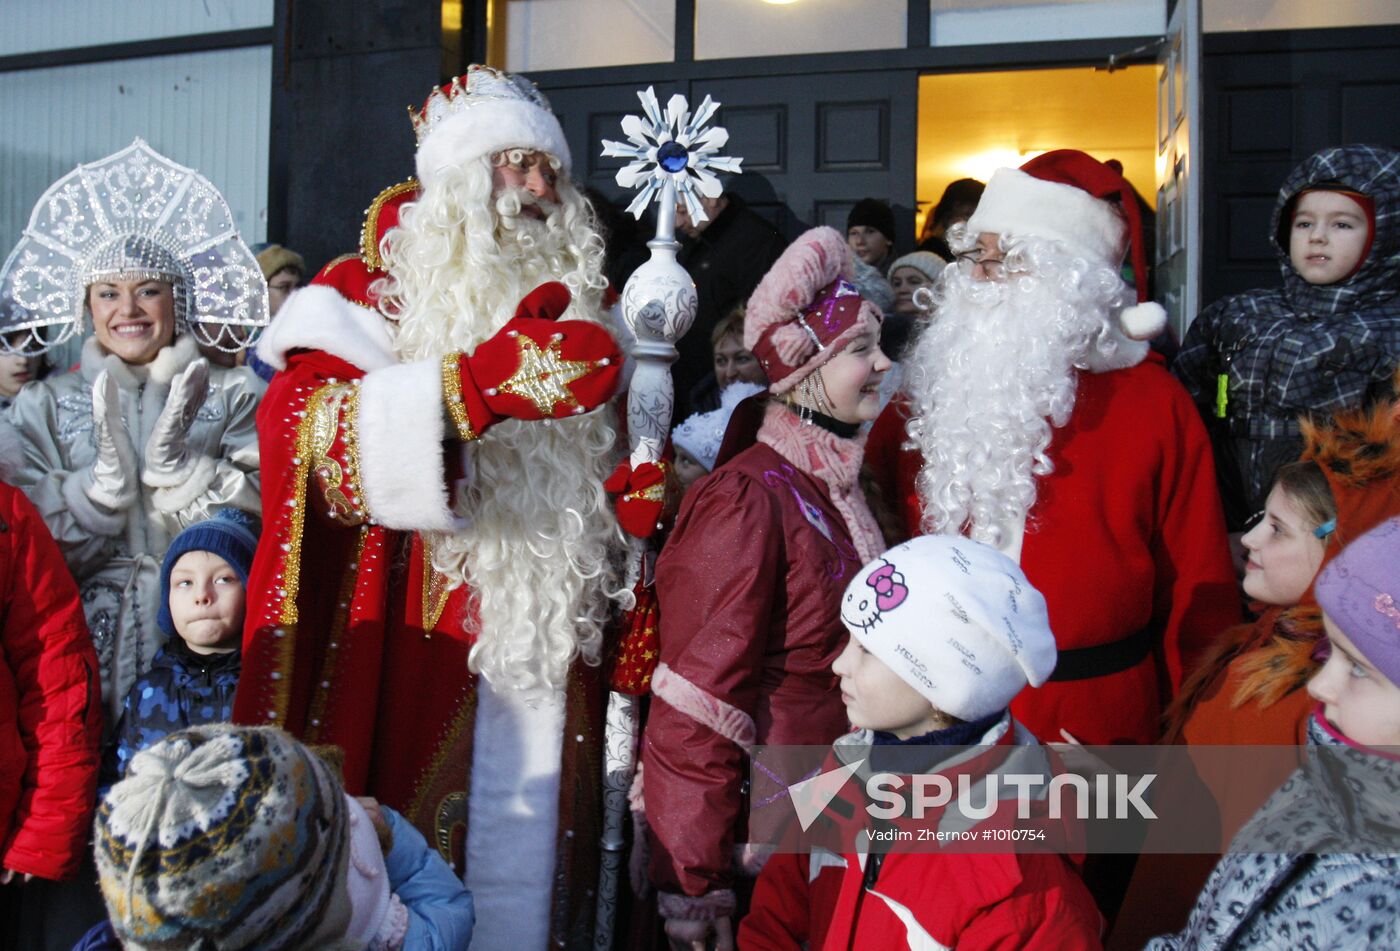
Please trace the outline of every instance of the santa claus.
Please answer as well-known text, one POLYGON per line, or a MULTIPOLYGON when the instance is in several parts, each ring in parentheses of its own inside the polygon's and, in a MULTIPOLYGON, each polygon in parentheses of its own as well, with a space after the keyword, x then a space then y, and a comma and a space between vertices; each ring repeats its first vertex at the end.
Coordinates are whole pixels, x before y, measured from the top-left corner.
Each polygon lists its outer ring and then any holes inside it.
POLYGON ((624 544, 602 484, 618 457, 617 419, 607 402, 618 386, 623 361, 602 303, 604 251, 587 204, 569 180, 570 156, 559 123, 529 81, 487 67, 472 67, 415 111, 419 189, 399 185, 373 206, 366 232, 379 235, 380 217, 396 223, 357 260, 332 262, 317 284, 293 294, 259 346, 259 356, 279 371, 259 411, 265 511, 271 521, 251 573, 243 674, 234 712, 239 722, 281 725, 308 741, 344 747, 346 785, 401 809, 464 869, 478 915, 474 945, 530 949, 581 944, 591 936, 596 841, 602 683, 597 674, 606 623, 627 595, 618 578, 624 544))
POLYGON ((1238 617, 1239 610, 1207 437, 1188 396, 1141 340, 1161 330, 1165 314, 1145 299, 1146 272, 1136 200, 1116 163, 1102 163, 1081 152, 1064 150, 1043 154, 1021 168, 997 170, 958 242, 958 266, 948 268, 934 290, 935 314, 908 359, 907 399, 889 406, 873 431, 866 454, 910 533, 965 533, 1017 557, 1033 585, 1046 595, 1060 660, 1049 684, 1021 694, 1011 708, 1040 738, 1061 740, 1063 731, 1085 742, 1154 742, 1162 707, 1201 648, 1238 617), (1121 263, 1129 249, 1138 294, 1122 278, 1121 263))

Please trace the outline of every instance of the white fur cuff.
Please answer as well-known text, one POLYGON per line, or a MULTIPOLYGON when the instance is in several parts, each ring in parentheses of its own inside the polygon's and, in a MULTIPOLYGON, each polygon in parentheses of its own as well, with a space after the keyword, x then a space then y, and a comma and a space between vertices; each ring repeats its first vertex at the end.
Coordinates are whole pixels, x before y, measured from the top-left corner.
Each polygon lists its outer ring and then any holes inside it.
POLYGON ((445 426, 440 360, 428 360, 392 366, 367 373, 361 384, 358 418, 354 422, 358 439, 362 488, 369 512, 375 521, 391 529, 448 531, 461 527, 451 510, 445 470, 443 443, 445 426))
POLYGON ((63 480, 61 491, 70 513, 78 524, 88 531, 98 535, 113 536, 120 534, 125 527, 127 519, 124 511, 101 510, 88 496, 87 489, 91 478, 88 470, 69 473, 63 480))
POLYGON ((732 889, 720 889, 698 897, 664 892, 658 893, 658 911, 663 918, 693 921, 712 921, 718 918, 732 916, 736 909, 736 896, 732 889))
POLYGON ((205 456, 199 456, 194 463, 177 476, 172 483, 159 486, 152 494, 152 503, 157 510, 166 513, 175 513, 188 506, 208 489, 216 476, 217 464, 215 459, 205 456))

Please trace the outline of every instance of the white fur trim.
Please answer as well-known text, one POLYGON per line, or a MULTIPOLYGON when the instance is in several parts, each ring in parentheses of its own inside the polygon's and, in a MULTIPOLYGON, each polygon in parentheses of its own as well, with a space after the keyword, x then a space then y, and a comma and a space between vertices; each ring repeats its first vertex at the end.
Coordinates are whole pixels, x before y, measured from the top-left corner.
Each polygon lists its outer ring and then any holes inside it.
POLYGON ((24 441, 19 432, 4 416, 0 414, 0 481, 12 482, 16 473, 22 468, 24 456, 24 441))
POLYGON ((156 488, 152 495, 152 503, 157 510, 166 513, 175 513, 187 507, 210 487, 216 475, 217 463, 215 459, 201 455, 183 474, 177 476, 178 484, 156 488))
POLYGON ((361 480, 369 513, 377 522, 391 529, 452 531, 462 527, 451 511, 443 451, 445 430, 440 361, 430 360, 389 366, 367 373, 361 384, 358 419, 354 423, 359 444, 361 480))
POLYGON ((693 921, 712 921, 718 918, 732 916, 737 906, 735 892, 731 889, 720 889, 709 892, 702 896, 690 896, 682 894, 662 892, 658 893, 658 912, 663 918, 693 921))
POLYGON ((1134 340, 1121 333, 1117 328, 1113 328, 1110 335, 1118 345, 1112 354, 1103 354, 1093 347, 1082 362, 1083 368, 1092 373, 1103 373, 1135 366, 1145 360, 1150 350, 1150 345, 1144 340, 1134 340))
POLYGON ((278 370, 286 369, 286 354, 295 349, 320 350, 340 358, 365 371, 376 370, 396 364, 388 320, 378 313, 347 300, 332 288, 322 285, 310 285, 294 292, 259 339, 256 350, 259 359, 278 370))
POLYGON ((441 119, 418 148, 416 158, 417 177, 425 187, 440 170, 511 148, 521 148, 545 152, 559 159, 566 174, 571 168, 571 154, 557 118, 549 111, 522 99, 481 101, 468 108, 450 114, 441 119))
POLYGON ((1042 180, 1016 169, 1002 168, 994 173, 966 226, 969 234, 988 233, 1026 235, 1061 241, 1074 253, 1091 257, 1095 262, 1116 268, 1121 264, 1127 245, 1127 224, 1120 214, 1109 202, 1097 198, 1074 186, 1042 180))
POLYGON ((472 894, 478 916, 472 938, 472 947, 534 951, 545 948, 549 937, 556 856, 562 742, 574 742, 574 736, 564 737, 564 695, 528 700, 512 689, 494 690, 486 679, 479 677, 472 757, 468 826, 466 885, 472 894))
POLYGON ((80 365, 85 379, 94 380, 103 369, 107 370, 121 389, 136 390, 148 382, 165 386, 199 356, 197 343, 191 335, 176 336, 170 345, 161 349, 148 365, 136 366, 103 349, 95 336, 89 337, 84 341, 80 355, 80 365))
POLYGON ((90 470, 84 470, 69 473, 63 480, 61 491, 70 513, 78 524, 88 531, 98 535, 116 536, 122 533, 126 526, 127 516, 125 512, 105 512, 97 508, 93 501, 87 496, 87 485, 90 481, 90 470))
POLYGON ((653 694, 681 713, 686 715, 737 745, 747 754, 756 742, 756 724, 749 714, 711 694, 676 672, 663 662, 659 664, 653 674, 651 688, 653 694))
POLYGON ((1166 324, 1167 316, 1165 309, 1159 304, 1150 301, 1126 307, 1118 316, 1125 335, 1135 340, 1150 340, 1162 331, 1166 324))

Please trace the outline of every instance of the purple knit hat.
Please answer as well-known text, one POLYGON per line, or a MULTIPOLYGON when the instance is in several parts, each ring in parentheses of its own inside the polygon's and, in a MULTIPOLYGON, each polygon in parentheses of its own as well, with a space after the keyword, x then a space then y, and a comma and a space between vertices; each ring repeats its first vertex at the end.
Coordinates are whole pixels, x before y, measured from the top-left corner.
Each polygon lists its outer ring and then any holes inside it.
POLYGON ((1383 522, 1348 545, 1324 569, 1314 586, 1317 601, 1325 613, 1369 661, 1393 683, 1400 684, 1400 516, 1383 522))

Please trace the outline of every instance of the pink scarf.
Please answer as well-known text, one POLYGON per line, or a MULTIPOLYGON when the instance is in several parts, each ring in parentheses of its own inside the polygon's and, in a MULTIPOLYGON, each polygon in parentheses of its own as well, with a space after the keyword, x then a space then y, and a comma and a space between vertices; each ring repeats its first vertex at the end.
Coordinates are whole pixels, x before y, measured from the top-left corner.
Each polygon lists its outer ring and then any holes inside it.
POLYGON ((842 438, 819 426, 802 422, 796 414, 776 400, 767 406, 757 439, 773 449, 796 468, 820 480, 826 485, 833 504, 841 516, 863 564, 874 560, 886 547, 877 523, 869 509, 859 484, 866 434, 862 432, 852 439, 842 438))

